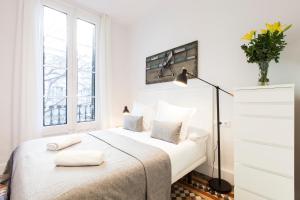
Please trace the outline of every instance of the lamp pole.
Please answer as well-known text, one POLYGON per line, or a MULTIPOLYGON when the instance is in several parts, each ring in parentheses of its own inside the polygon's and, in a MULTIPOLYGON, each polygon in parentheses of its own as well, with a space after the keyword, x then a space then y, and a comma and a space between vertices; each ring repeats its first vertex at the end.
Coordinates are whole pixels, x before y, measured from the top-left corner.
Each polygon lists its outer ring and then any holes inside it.
POLYGON ((221 172, 221 152, 220 131, 220 127, 222 123, 220 121, 220 108, 219 106, 220 100, 219 96, 220 92, 221 91, 230 95, 233 96, 231 93, 224 90, 218 86, 213 84, 190 73, 186 71, 186 74, 190 75, 190 76, 208 84, 215 88, 216 92, 216 98, 217 118, 217 136, 218 156, 218 178, 213 178, 210 180, 209 181, 209 185, 213 190, 218 192, 221 193, 227 193, 231 192, 232 188, 230 183, 222 179, 221 172))
POLYGON ((216 87, 216 93, 217 109, 217 135, 218 139, 217 137, 218 153, 218 176, 219 184, 221 184, 221 157, 220 146, 221 148, 220 139, 220 128, 221 124, 220 120, 219 103, 219 87, 216 87))

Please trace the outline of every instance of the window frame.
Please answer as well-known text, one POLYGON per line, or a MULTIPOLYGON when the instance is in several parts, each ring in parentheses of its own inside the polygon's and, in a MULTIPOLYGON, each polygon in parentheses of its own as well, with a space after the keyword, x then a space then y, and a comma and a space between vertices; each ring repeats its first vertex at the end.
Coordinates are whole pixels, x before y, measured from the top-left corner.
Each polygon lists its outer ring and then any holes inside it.
MULTIPOLYGON (((99 90, 98 88, 100 83, 99 79, 100 77, 99 52, 100 18, 99 14, 93 11, 86 9, 78 8, 78 6, 69 4, 64 2, 52 0, 44 0, 42 5, 42 9, 45 6, 63 13, 67 14, 67 82, 67 123, 62 125, 44 126, 42 123, 42 134, 46 136, 59 134, 80 132, 87 131, 95 130, 100 128, 100 101, 99 90), (80 19, 95 25, 95 120, 86 122, 77 122, 77 83, 78 79, 77 75, 78 71, 77 60, 77 19, 80 19)), ((43 40, 42 45, 43 47, 43 40)))

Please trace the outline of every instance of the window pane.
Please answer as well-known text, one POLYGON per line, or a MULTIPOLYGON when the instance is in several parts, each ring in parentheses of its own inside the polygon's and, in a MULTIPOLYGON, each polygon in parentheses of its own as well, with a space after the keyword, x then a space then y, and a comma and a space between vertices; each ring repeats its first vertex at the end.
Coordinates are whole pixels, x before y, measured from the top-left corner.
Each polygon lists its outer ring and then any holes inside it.
POLYGON ((95 98, 93 97, 80 97, 78 98, 77 115, 77 122, 81 122, 94 121, 95 119, 95 98))
POLYGON ((67 98, 66 100, 67 92, 67 16, 66 14, 50 8, 48 7, 44 7, 44 27, 43 31, 44 35, 43 50, 43 78, 44 82, 43 84, 44 88, 43 92, 44 112, 44 126, 59 125, 67 123, 67 98))
POLYGON ((66 98, 59 99, 59 98, 44 97, 44 126, 50 126, 55 125, 66 124, 67 122, 67 109, 66 98))
POLYGON ((90 72, 82 71, 84 70, 79 70, 78 73, 78 96, 94 96, 93 93, 93 79, 94 73, 90 72))
POLYGON ((95 121, 95 25, 85 21, 78 19, 77 22, 77 56, 78 74, 77 93, 78 97, 77 108, 77 122, 95 121))
POLYGON ((55 68, 45 67, 44 70, 44 96, 51 97, 65 97, 66 95, 66 70, 59 69, 55 68))

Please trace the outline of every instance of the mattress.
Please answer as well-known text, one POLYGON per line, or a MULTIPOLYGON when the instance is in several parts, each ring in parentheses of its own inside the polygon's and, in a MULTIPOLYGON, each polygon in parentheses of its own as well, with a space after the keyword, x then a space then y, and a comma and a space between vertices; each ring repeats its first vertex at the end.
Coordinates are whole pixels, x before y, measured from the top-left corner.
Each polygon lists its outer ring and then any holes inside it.
POLYGON ((161 149, 169 155, 171 163, 172 179, 172 184, 187 173, 194 169, 206 161, 206 140, 195 142, 190 140, 186 140, 182 141, 177 145, 172 143, 167 142, 150 137, 150 132, 145 131, 143 132, 135 132, 123 129, 124 128, 114 128, 108 130, 127 137, 128 137, 140 142, 148 144, 161 149))

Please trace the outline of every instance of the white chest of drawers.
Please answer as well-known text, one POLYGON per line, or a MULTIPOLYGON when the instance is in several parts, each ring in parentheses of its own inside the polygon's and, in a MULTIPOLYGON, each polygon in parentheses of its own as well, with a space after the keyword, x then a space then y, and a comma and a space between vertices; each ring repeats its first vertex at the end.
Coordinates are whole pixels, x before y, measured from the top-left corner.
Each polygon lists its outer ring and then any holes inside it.
POLYGON ((234 120, 233 125, 235 132, 235 167, 234 171, 235 181, 235 199, 240 200, 294 200, 294 85, 272 85, 274 86, 240 88, 235 91, 234 104, 234 120))

